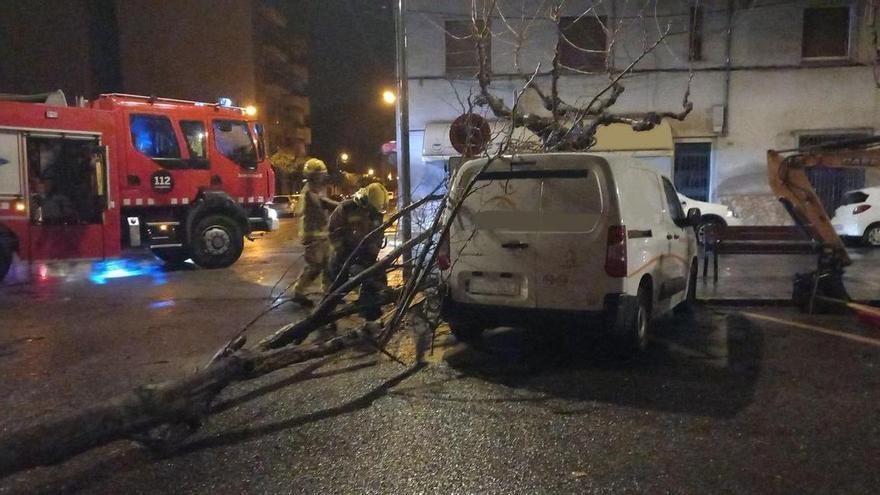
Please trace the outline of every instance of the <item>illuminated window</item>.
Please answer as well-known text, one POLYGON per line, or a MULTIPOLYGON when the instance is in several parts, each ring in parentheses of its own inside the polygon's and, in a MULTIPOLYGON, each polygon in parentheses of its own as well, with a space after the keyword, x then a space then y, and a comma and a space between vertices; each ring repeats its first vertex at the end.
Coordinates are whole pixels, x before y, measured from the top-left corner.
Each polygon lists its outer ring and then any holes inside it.
POLYGON ((247 123, 243 121, 231 120, 214 120, 213 124, 215 144, 220 153, 242 166, 250 168, 256 168, 257 162, 257 152, 250 132, 247 123))
POLYGON ((130 119, 132 140, 135 147, 138 151, 156 160, 169 159, 179 160, 181 156, 179 146, 170 121, 167 117, 152 115, 131 115, 130 119))

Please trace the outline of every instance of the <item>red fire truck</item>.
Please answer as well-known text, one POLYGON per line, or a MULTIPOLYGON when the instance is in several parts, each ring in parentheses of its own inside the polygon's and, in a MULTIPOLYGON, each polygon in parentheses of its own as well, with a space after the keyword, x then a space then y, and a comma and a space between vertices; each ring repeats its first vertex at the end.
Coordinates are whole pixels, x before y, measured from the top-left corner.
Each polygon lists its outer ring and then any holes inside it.
POLYGON ((257 232, 278 229, 277 214, 264 205, 274 195, 274 173, 268 163, 262 125, 254 119, 255 109, 234 107, 226 98, 214 104, 150 97, 115 94, 102 95, 93 101, 69 107, 61 92, 33 97, 0 96, 0 281, 5 275, 15 252, 21 260, 98 259, 119 256, 123 245, 148 246, 160 260, 177 264, 189 258, 202 267, 217 268, 232 265, 241 255, 245 237, 257 232))

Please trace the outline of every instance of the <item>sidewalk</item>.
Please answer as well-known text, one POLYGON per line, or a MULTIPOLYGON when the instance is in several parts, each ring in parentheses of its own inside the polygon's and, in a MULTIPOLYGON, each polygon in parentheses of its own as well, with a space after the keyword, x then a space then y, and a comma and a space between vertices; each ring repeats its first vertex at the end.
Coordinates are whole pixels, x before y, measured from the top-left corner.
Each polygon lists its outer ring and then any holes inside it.
MULTIPOLYGON (((811 255, 720 255, 719 261, 718 283, 713 282, 711 257, 706 279, 702 278, 702 258, 700 258, 700 275, 697 295, 699 299, 720 300, 774 300, 785 301, 790 300, 794 274, 815 270, 816 258, 811 255)), ((853 264, 846 269, 844 280, 846 288, 853 299, 867 301, 880 299, 880 249, 856 248, 849 251, 853 264)))

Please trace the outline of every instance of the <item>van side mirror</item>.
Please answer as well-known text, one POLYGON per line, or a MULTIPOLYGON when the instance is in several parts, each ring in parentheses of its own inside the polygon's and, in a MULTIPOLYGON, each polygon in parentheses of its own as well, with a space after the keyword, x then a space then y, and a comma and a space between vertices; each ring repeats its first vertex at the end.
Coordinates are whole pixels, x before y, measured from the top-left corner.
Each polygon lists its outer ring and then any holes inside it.
POLYGON ((701 220, 701 212, 699 208, 690 208, 687 212, 686 219, 688 225, 696 228, 700 224, 701 220))

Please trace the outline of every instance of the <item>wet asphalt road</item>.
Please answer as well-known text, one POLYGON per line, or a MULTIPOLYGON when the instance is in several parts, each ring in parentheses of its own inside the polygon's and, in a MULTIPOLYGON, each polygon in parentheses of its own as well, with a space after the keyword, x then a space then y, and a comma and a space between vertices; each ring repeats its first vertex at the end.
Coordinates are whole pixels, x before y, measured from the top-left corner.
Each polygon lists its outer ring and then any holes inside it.
MULTIPOLYGON (((176 452, 162 459, 128 442, 117 442, 55 467, 38 469, 0 480, 0 493, 663 493, 874 493, 880 481, 880 331, 867 329, 846 316, 805 317, 788 308, 714 308, 704 308, 690 317, 660 320, 649 352, 640 359, 623 363, 604 354, 595 338, 575 337, 571 330, 494 330, 477 346, 464 346, 441 331, 428 366, 415 370, 362 351, 305 364, 227 390, 217 405, 218 413, 176 452)), ((102 278, 114 271, 57 267, 0 288, 0 394, 3 398, 0 431, 120 393, 137 384, 171 378, 204 363, 219 344, 267 304, 271 287, 291 264, 291 272, 279 286, 292 282, 300 251, 288 229, 250 245, 239 265, 224 271, 187 270, 172 272, 148 269, 132 277, 102 278)), ((289 305, 267 316, 253 330, 257 337, 299 315, 289 305)))

